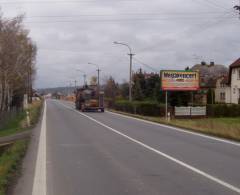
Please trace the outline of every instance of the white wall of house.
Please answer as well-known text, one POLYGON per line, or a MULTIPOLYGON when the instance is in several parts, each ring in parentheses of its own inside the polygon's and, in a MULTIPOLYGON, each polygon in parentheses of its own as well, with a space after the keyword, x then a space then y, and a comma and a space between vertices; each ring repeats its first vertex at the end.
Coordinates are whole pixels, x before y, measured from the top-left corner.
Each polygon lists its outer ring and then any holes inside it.
POLYGON ((222 77, 223 78, 219 78, 216 83, 215 94, 215 102, 218 103, 231 103, 231 87, 230 87, 226 85, 222 85, 221 83, 224 78, 222 77))
POLYGON ((232 69, 231 84, 231 103, 237 104, 239 103, 240 93, 240 68, 234 68, 232 69))

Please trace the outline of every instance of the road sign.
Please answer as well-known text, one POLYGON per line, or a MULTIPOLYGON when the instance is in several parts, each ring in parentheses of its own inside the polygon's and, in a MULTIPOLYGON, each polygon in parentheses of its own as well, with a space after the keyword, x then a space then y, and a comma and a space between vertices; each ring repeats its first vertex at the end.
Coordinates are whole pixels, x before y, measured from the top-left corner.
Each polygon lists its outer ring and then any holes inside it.
POLYGON ((199 90, 199 72, 195 71, 168 70, 162 70, 161 73, 161 86, 162 90, 167 91, 194 91, 199 90))

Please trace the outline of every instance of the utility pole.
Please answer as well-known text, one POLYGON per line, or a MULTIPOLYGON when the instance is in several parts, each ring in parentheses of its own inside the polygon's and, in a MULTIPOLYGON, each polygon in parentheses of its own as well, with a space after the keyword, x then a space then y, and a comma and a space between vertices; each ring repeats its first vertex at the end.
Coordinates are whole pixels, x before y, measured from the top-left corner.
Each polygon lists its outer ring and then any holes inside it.
POLYGON ((239 1, 239 5, 234 6, 234 8, 237 12, 238 10, 239 18, 240 20, 240 0, 239 1))
POLYGON ((93 63, 88 62, 88 64, 93 65, 97 67, 97 91, 99 99, 99 108, 100 106, 100 71, 102 70, 100 70, 98 65, 93 63))
POLYGON ((75 91, 77 87, 77 80, 74 81, 75 85, 75 91))
POLYGON ((100 91, 100 71, 102 71, 98 68, 97 70, 98 74, 97 81, 98 79, 97 83, 98 81, 98 94, 100 91))
POLYGON ((116 44, 123 45, 127 47, 128 47, 130 53, 128 54, 130 57, 130 66, 129 81, 129 100, 131 103, 132 99, 132 61, 134 55, 136 55, 132 53, 132 49, 131 48, 128 44, 119 42, 117 42, 116 41, 112 43, 116 44))
POLYGON ((71 91, 72 83, 70 80, 69 85, 69 97, 71 95, 71 91))
POLYGON ((84 81, 84 86, 86 86, 87 85, 86 80, 87 75, 85 74, 83 75, 84 81))
POLYGON ((130 57, 130 68, 129 83, 129 101, 132 101, 132 61, 134 54, 130 53, 128 54, 130 57))

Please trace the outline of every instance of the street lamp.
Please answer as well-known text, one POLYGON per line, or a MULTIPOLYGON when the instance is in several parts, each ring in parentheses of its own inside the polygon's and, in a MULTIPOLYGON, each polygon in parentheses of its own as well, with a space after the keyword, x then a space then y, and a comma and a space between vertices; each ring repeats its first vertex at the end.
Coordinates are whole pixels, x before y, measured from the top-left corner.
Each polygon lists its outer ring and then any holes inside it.
POLYGON ((98 72, 97 80, 98 84, 97 82, 97 88, 99 99, 99 108, 100 106, 100 70, 98 65, 93 63, 88 62, 89 65, 93 65, 97 67, 97 74, 98 72))
POLYGON ((87 76, 85 72, 79 69, 76 69, 76 71, 78 71, 82 73, 83 75, 84 80, 84 84, 82 85, 84 85, 88 84, 86 82, 86 76, 87 76))
POLYGON ((122 45, 126 46, 129 50, 129 54, 128 54, 130 57, 130 69, 129 84, 129 101, 132 101, 132 61, 134 55, 136 55, 132 53, 132 49, 131 48, 128 44, 114 41, 113 43, 116 44, 122 45))
MULTIPOLYGON (((97 67, 97 71, 98 75, 97 74, 97 79, 98 85, 97 83, 98 87, 99 88, 100 88, 100 71, 102 70, 100 70, 98 65, 93 63, 88 62, 89 65, 93 65, 97 67)), ((98 89, 98 90, 99 90, 100 89, 98 89)))

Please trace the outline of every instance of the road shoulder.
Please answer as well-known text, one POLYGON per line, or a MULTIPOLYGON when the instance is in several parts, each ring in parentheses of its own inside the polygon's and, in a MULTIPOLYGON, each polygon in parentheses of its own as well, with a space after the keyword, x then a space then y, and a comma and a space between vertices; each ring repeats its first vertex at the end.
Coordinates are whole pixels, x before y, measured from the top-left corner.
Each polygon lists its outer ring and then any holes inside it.
POLYGON ((42 117, 43 117, 43 110, 41 113, 40 119, 37 124, 32 130, 31 140, 30 141, 27 152, 23 160, 20 177, 18 179, 15 186, 10 190, 9 195, 28 195, 32 194, 33 180, 35 173, 35 168, 37 156, 38 146, 40 134, 42 117))

